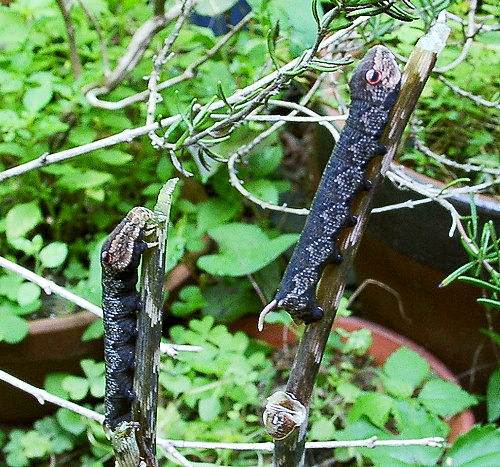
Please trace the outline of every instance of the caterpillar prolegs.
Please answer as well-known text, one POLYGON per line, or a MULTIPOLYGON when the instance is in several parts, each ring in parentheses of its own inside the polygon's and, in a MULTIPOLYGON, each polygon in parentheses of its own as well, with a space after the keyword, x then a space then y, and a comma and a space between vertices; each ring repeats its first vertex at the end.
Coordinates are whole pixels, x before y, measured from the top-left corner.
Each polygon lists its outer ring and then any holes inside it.
POLYGON ((371 160, 376 156, 385 152, 385 148, 379 141, 389 118, 390 112, 399 93, 401 73, 392 53, 383 46, 376 46, 369 50, 356 69, 350 81, 351 103, 348 119, 323 174, 303 230, 294 251, 274 300, 267 305, 262 312, 258 323, 261 330, 266 313, 276 308, 282 308, 288 311, 295 321, 309 323, 320 320, 324 312, 318 305, 316 299, 316 288, 326 264, 342 262, 342 256, 337 245, 340 232, 346 227, 353 226, 357 220, 351 213, 351 205, 357 192, 369 188, 364 174, 371 160))
POLYGON ((104 242, 101 252, 102 280, 102 303, 105 334, 104 339, 105 372, 106 376, 105 407, 105 424, 113 431, 121 421, 131 421, 131 407, 134 396, 133 385, 135 346, 137 331, 137 320, 136 313, 141 307, 136 285, 138 280, 138 268, 142 254, 147 247, 147 243, 143 239, 153 219, 153 212, 143 207, 134 207, 111 233, 104 242))

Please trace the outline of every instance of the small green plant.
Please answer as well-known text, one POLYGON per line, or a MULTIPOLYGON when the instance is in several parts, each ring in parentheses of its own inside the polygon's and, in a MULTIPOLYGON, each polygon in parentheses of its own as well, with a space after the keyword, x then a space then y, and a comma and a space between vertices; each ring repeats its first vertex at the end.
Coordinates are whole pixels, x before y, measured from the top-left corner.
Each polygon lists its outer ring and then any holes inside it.
MULTIPOLYGON (((477 302, 483 305, 486 313, 492 316, 500 312, 500 276, 498 272, 500 265, 500 239, 497 235, 493 221, 489 221, 480 226, 473 196, 471 196, 471 213, 468 217, 467 228, 468 239, 462 238, 462 244, 470 258, 468 262, 449 275, 442 281, 441 286, 445 286, 455 280, 466 282, 478 287, 482 290, 482 296, 478 298, 477 302)), ((486 400, 488 421, 492 422, 500 419, 500 361, 499 366, 494 370, 489 379, 487 387, 486 400)), ((494 343, 500 347, 500 334, 491 329, 483 329, 482 332, 490 337, 494 343)))

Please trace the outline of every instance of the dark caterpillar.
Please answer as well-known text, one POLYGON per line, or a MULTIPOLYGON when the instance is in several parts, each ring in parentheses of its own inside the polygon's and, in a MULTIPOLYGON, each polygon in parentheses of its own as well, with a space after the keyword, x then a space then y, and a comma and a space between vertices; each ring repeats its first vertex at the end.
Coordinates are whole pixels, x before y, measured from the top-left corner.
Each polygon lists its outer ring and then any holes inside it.
POLYGON ((138 268, 142 254, 148 245, 143 241, 145 230, 153 218, 153 212, 143 207, 134 207, 105 240, 101 252, 102 280, 102 304, 105 334, 104 339, 104 347, 106 382, 105 401, 105 424, 113 430, 123 421, 131 421, 131 404, 134 396, 133 389, 134 355, 137 330, 137 320, 136 313, 140 308, 139 294, 136 289, 138 278, 138 268))
POLYGON ((320 320, 324 312, 316 303, 316 287, 323 271, 328 263, 341 263, 342 257, 336 244, 342 228, 354 226, 357 220, 350 212, 350 207, 356 192, 369 188, 369 184, 364 175, 369 163, 375 156, 385 153, 386 149, 379 140, 388 121, 390 112, 399 92, 401 73, 392 53, 383 46, 376 46, 369 50, 355 71, 349 83, 351 94, 351 105, 348 119, 323 174, 302 233, 286 270, 279 289, 273 301, 264 308, 259 319, 259 326, 261 330, 265 314, 278 307, 287 310, 295 321, 309 323, 320 320))

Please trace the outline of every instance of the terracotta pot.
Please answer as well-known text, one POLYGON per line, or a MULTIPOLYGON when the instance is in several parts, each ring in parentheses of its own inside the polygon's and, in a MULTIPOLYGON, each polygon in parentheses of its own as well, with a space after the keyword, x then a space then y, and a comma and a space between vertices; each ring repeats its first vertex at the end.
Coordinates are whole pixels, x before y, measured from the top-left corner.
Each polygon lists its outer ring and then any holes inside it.
MULTIPOLYGON (((480 330, 489 326, 485 310, 475 301, 481 292, 478 288, 457 281, 444 288, 438 288, 439 283, 451 272, 468 261, 457 232, 451 239, 449 233, 451 223, 450 214, 436 203, 419 204, 412 209, 404 209, 372 214, 355 262, 356 274, 359 283, 366 279, 374 279, 391 287, 399 294, 404 308, 404 317, 400 313, 396 298, 382 288, 372 285, 366 287, 360 295, 362 315, 373 321, 389 327, 409 337, 442 359, 457 375, 463 387, 472 392, 484 393, 488 377, 497 365, 495 346, 480 330)), ((413 192, 399 190, 386 180, 376 196, 374 206, 383 206, 421 198, 413 192)), ((481 225, 491 218, 500 232, 500 202, 491 197, 476 196, 475 201, 481 225)), ((458 194, 448 199, 461 214, 470 214, 469 195, 458 194)), ((404 167, 407 175, 422 183, 429 183, 441 189, 444 185, 404 167)), ((500 315, 494 313, 490 326, 500 330, 500 315)))
MULTIPOLYGON (((405 346, 419 354, 427 360, 432 370, 442 378, 458 385, 460 384, 446 365, 422 347, 411 340, 396 333, 384 327, 363 319, 354 317, 336 317, 334 327, 338 327, 350 332, 361 329, 370 329, 372 337, 372 344, 367 353, 372 356, 376 365, 382 365, 390 355, 400 347, 405 346)), ((263 340, 276 348, 296 342, 295 335, 279 324, 266 324, 262 332, 257 331, 257 316, 247 316, 229 326, 232 331, 241 330, 251 337, 263 340)), ((467 410, 447 420, 450 427, 448 439, 451 443, 461 434, 465 433, 473 427, 475 422, 474 416, 471 410, 467 410)))
MULTIPOLYGON (((10 344, 0 343, 0 368, 30 384, 42 388, 46 375, 52 372, 67 372, 81 375, 80 360, 84 358, 92 358, 103 361, 103 353, 102 340, 81 341, 81 336, 90 323, 98 318, 90 312, 82 312, 63 317, 34 320, 29 323, 29 334, 23 341, 17 344, 10 344)), ((42 405, 32 396, 4 382, 0 382, 0 422, 18 424, 31 422, 43 416, 54 412, 58 408, 50 403, 42 405)))

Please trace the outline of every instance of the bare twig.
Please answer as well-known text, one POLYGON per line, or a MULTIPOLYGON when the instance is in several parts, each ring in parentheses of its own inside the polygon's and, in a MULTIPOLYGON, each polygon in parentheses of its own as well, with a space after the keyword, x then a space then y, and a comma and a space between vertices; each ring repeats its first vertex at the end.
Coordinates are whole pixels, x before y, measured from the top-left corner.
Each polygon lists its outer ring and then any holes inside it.
POLYGON ((465 60, 472 45, 476 31, 475 17, 477 5, 477 0, 470 0, 470 4, 468 16, 466 39, 465 43, 461 49, 459 56, 452 62, 447 65, 440 67, 436 67, 433 71, 437 73, 443 73, 451 70, 456 67, 465 60))
POLYGON ((140 26, 134 34, 129 44, 125 53, 120 59, 114 70, 106 77, 102 83, 94 83, 85 87, 83 91, 87 94, 87 99, 92 103, 96 96, 108 93, 117 87, 134 68, 142 56, 157 33, 163 29, 180 14, 180 6, 175 5, 165 14, 161 14, 155 15, 140 26))
MULTIPOLYGON (((202 57, 192 63, 179 75, 162 82, 157 85, 157 92, 170 87, 192 78, 196 75, 197 71, 200 66, 211 58, 238 32, 248 23, 253 16, 251 11, 236 25, 225 35, 221 37, 217 43, 210 49, 204 53, 202 57)), ((117 110, 141 101, 147 100, 150 92, 148 88, 147 90, 141 92, 117 101, 106 101, 98 99, 92 92, 87 94, 87 98, 92 105, 98 107, 110 110, 117 110)))
POLYGON ((82 72, 82 68, 79 56, 77 51, 75 35, 75 29, 72 21, 70 12, 71 6, 67 0, 57 0, 57 3, 61 11, 64 20, 66 31, 68 36, 68 40, 70 51, 70 58, 74 77, 77 79, 81 76, 82 72))
MULTIPOLYGON (((173 44, 177 38, 184 23, 189 15, 195 0, 183 0, 180 13, 173 29, 169 36, 165 39, 164 44, 159 54, 153 59, 153 69, 150 75, 148 83, 149 96, 147 106, 146 125, 152 124, 155 120, 155 116, 156 104, 161 100, 161 96, 157 93, 157 83, 160 75, 161 69, 171 56, 170 52, 173 44)), ((148 134, 154 147, 160 147, 162 144, 161 138, 159 138, 153 130, 148 134)))
POLYGON ((487 167, 470 164, 462 164, 454 161, 448 158, 443 155, 439 155, 430 150, 427 146, 425 146, 422 140, 415 134, 415 147, 429 157, 443 164, 466 171, 476 171, 496 175, 500 175, 500 169, 491 168, 487 167))
POLYGON ((439 75, 438 79, 451 89, 455 93, 461 96, 468 98, 477 104, 497 109, 500 109, 500 102, 495 102, 489 101, 479 96, 473 94, 462 89, 449 81, 441 75, 439 75))
MULTIPOLYGON (((253 148, 267 137, 284 125, 286 121, 282 119, 275 123, 268 129, 261 133, 249 143, 241 148, 229 157, 227 164, 231 184, 244 196, 251 201, 265 209, 268 209, 302 215, 307 215, 310 210, 303 208, 290 208, 285 205, 276 205, 262 201, 253 195, 244 188, 236 173, 235 165, 239 159, 250 152, 253 148)), ((323 75, 321 75, 308 92, 301 100, 300 104, 295 107, 293 111, 288 114, 288 117, 293 117, 301 110, 307 109, 307 112, 312 112, 304 106, 312 97, 321 84, 323 75)), ((338 132, 334 129, 333 137, 338 139, 338 132)), ((282 103, 284 101, 277 101, 282 103)))
POLYGON ((90 311, 100 317, 102 317, 102 309, 81 297, 54 283, 54 282, 44 278, 27 269, 0 256, 0 266, 40 286, 47 295, 54 293, 62 297, 75 304, 83 309, 90 311))

